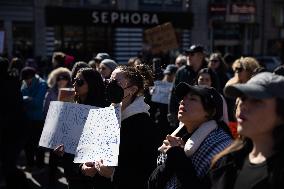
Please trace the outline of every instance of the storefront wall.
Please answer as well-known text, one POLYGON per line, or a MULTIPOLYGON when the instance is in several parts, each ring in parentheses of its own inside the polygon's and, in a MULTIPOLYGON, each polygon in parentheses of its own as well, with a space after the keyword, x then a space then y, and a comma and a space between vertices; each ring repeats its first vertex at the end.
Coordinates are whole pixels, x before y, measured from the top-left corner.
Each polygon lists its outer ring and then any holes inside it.
POLYGON ((99 52, 108 52, 120 63, 126 63, 129 58, 133 56, 137 56, 138 52, 143 51, 144 41, 144 30, 170 21, 174 26, 179 37, 181 47, 182 49, 185 44, 188 48, 190 35, 189 30, 192 26, 192 15, 189 13, 176 13, 130 11, 121 11, 99 10, 80 8, 70 8, 46 7, 45 11, 46 15, 46 28, 47 54, 51 55, 52 51, 61 50, 79 57, 83 57, 89 59, 95 54, 99 52))

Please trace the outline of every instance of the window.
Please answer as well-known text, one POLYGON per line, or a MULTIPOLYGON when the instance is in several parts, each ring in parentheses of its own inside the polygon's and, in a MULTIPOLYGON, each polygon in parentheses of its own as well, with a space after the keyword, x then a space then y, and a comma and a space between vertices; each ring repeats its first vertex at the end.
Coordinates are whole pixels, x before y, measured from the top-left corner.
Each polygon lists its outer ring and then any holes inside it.
POLYGON ((33 57, 34 51, 34 40, 33 38, 34 34, 34 30, 33 23, 29 22, 14 22, 13 25, 13 54, 19 54, 23 56, 25 58, 29 58, 33 57))

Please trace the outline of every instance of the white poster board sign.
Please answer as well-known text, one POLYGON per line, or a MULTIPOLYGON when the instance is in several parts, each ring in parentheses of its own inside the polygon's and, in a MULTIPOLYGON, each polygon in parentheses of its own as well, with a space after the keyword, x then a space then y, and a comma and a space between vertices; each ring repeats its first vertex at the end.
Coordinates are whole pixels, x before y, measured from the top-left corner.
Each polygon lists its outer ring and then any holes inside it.
POLYGON ((151 100, 154 102, 165 104, 168 104, 169 102, 169 95, 171 92, 173 85, 173 84, 169 82, 159 81, 155 81, 154 84, 154 86, 152 90, 152 95, 151 100))
POLYGON ((49 108, 42 133, 40 140, 39 145, 40 146, 52 149, 54 149, 61 144, 65 145, 64 146, 64 151, 68 153, 75 154, 78 143, 90 109, 96 109, 97 107, 79 104, 65 102, 55 101, 51 101, 49 108))
POLYGON ((75 156, 74 162, 77 163, 94 162, 103 160, 103 164, 107 166, 117 166, 118 162, 119 149, 120 139, 120 121, 121 119, 120 106, 115 107, 117 108, 111 107, 90 110, 88 117, 81 136, 75 156))

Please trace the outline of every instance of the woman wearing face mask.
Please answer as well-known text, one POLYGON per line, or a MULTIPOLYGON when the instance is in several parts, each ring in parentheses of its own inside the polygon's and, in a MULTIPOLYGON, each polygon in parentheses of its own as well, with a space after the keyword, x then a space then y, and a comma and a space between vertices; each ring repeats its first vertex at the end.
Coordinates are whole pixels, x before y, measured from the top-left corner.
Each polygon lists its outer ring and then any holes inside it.
MULTIPOLYGON (((150 107, 144 102, 143 91, 144 91, 145 79, 144 75, 148 75, 140 71, 145 69, 139 69, 139 67, 118 66, 112 73, 111 80, 115 80, 124 90, 124 96, 122 102, 122 117, 120 135, 120 142, 118 162, 118 166, 114 168, 114 173, 112 168, 103 166, 103 163, 99 162, 99 167, 98 173, 106 177, 112 177, 115 188, 120 189, 129 189, 127 188, 143 189, 147 189, 147 180, 150 174, 154 170, 156 159, 156 151, 157 147, 155 139, 156 135, 155 129, 149 115, 148 111, 150 107)), ((85 171, 85 175, 92 176, 92 171, 85 171)))
POLYGON ((207 173, 210 168, 210 164, 213 157, 228 146, 231 142, 231 135, 225 123, 221 119, 223 115, 222 100, 218 92, 214 88, 203 86, 191 86, 183 82, 176 87, 175 92, 180 101, 178 116, 179 121, 184 124, 185 132, 183 133, 180 132, 167 136, 159 150, 165 157, 162 163, 152 174, 149 180, 149 189, 175 189, 196 188, 197 185, 200 189, 207 185, 207 173))
POLYGON ((220 160, 219 167, 212 170, 211 174, 212 188, 221 189, 229 188, 238 189, 251 189, 270 188, 272 189, 283 188, 284 184, 284 163, 283 165, 284 152, 283 148, 284 142, 284 91, 284 77, 275 75, 271 73, 266 72, 260 73, 253 77, 246 84, 237 84, 229 86, 225 88, 225 95, 231 97, 238 98, 236 113, 237 123, 238 121, 237 131, 242 136, 238 139, 229 147, 217 156, 213 162, 220 160))

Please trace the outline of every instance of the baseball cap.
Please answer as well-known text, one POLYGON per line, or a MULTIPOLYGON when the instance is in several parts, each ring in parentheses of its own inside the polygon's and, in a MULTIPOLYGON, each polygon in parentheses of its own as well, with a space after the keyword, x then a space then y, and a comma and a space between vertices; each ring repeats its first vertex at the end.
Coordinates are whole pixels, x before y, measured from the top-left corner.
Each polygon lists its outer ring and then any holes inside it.
POLYGON ((180 100, 190 92, 199 96, 200 96, 205 110, 214 109, 215 109, 215 114, 213 117, 214 120, 221 120, 223 117, 223 100, 220 94, 212 87, 196 85, 194 86, 188 84, 184 82, 180 82, 175 89, 175 93, 178 99, 179 100, 180 100))
POLYGON ((108 53, 98 53, 94 59, 95 60, 97 60, 101 61, 105 59, 110 59, 110 57, 108 53))
POLYGON ((191 45, 190 48, 186 49, 185 52, 186 54, 200 52, 204 53, 205 51, 204 47, 201 45, 191 45))
POLYGON ((163 73, 164 75, 168 74, 172 74, 176 73, 177 69, 178 69, 176 65, 172 64, 171 64, 167 65, 167 66, 163 73))
POLYGON ((224 92, 225 95, 229 97, 237 97, 246 96, 252 98, 258 99, 275 98, 279 98, 284 99, 284 77, 279 75, 274 74, 269 72, 263 72, 256 75, 250 79, 247 83, 241 84, 236 84, 225 87, 224 92))

